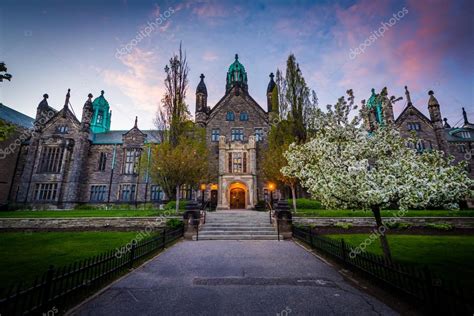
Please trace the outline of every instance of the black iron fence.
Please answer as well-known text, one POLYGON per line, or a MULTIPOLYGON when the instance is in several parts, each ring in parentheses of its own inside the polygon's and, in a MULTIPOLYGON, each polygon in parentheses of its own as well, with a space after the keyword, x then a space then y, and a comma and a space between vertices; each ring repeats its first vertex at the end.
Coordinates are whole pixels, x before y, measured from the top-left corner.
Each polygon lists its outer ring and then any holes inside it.
POLYGON ((164 228, 157 235, 151 238, 132 243, 125 252, 119 252, 115 249, 61 268, 50 267, 41 277, 36 278, 32 285, 18 284, 9 289, 6 296, 0 299, 0 315, 4 316, 11 315, 28 315, 45 314, 49 315, 48 311, 62 311, 83 299, 132 267, 142 259, 164 248, 171 243, 183 236, 184 231, 182 227, 172 230, 164 228))
POLYGON ((306 243, 312 247, 337 259, 345 265, 356 269, 360 271, 384 285, 396 291, 417 303, 421 302, 425 306, 425 310, 436 314, 455 315, 473 315, 474 308, 470 294, 457 284, 448 280, 444 280, 431 271, 427 266, 423 267, 395 262, 387 262, 383 256, 377 255, 367 252, 362 252, 355 254, 351 245, 346 244, 343 239, 339 240, 329 238, 314 234, 311 228, 293 226, 293 237, 306 243))

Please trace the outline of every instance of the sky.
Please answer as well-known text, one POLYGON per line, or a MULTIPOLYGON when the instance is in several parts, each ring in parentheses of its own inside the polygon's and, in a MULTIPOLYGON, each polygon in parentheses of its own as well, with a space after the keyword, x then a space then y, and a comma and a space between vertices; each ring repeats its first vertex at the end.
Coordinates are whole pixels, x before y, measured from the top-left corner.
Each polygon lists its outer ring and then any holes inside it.
MULTIPOLYGON (((200 74, 204 74, 208 92, 208 106, 214 106, 225 93, 225 75, 237 52, 247 72, 250 95, 265 109, 269 74, 279 69, 285 72, 288 55, 294 53, 310 89, 316 90, 321 108, 333 103, 349 89, 353 89, 357 102, 370 96, 371 87, 379 91, 386 86, 390 95, 404 96, 404 86, 408 85, 414 105, 427 115, 428 90, 433 90, 441 106, 442 113, 453 126, 462 124, 461 107, 466 107, 470 120, 474 122, 474 55, 474 1, 430 0, 391 1, 387 0, 315 1, 140 1, 122 0, 97 1, 3 0, 0 4, 0 60, 6 63, 13 80, 0 83, 0 102, 33 117, 44 92, 49 94, 49 105, 59 109, 63 106, 67 88, 71 89, 71 104, 79 119, 89 92, 98 97, 103 89, 113 113, 111 129, 131 129, 136 115, 140 129, 154 129, 153 119, 164 93, 164 67, 181 43, 186 52, 190 70, 186 100, 192 113, 195 109, 195 93, 200 74)), ((395 104, 395 116, 399 114, 407 104, 405 99, 395 104)))

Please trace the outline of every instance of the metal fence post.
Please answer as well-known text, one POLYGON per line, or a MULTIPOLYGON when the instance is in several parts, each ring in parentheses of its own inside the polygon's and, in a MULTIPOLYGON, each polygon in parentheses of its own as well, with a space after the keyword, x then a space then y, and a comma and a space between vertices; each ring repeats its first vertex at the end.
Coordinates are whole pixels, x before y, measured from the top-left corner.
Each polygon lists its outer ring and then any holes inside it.
POLYGON ((162 249, 165 249, 166 247, 166 227, 164 227, 162 232, 163 236, 162 235, 163 240, 162 243, 163 241, 162 249))
POLYGON ((313 241, 313 231, 311 227, 309 227, 310 243, 311 248, 314 248, 313 241))
POLYGON ((50 265, 46 273, 46 278, 44 286, 44 290, 42 300, 42 307, 41 305, 42 310, 46 311, 48 310, 48 306, 51 294, 52 283, 54 272, 54 266, 50 265))
POLYGON ((344 263, 347 263, 346 250, 346 244, 344 240, 345 239, 341 239, 342 256, 342 259, 344 263))
POLYGON ((129 265, 129 269, 132 269, 133 267, 135 252, 136 244, 134 243, 132 243, 131 252, 130 250, 129 265))
POLYGON ((277 223, 277 227, 278 241, 280 241, 280 220, 277 215, 276 219, 277 223))

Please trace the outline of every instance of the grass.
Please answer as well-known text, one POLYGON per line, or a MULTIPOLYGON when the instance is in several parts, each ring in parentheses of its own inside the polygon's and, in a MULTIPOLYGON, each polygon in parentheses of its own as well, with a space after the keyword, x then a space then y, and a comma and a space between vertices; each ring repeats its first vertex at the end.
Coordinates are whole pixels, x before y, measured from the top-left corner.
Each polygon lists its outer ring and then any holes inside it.
POLYGON ((156 209, 142 210, 107 210, 95 209, 93 210, 63 210, 59 211, 51 210, 34 211, 30 210, 10 211, 0 211, 0 218, 64 218, 87 217, 152 217, 162 215, 176 215, 175 210, 160 210, 156 209))
MULTIPOLYGON (((298 209, 295 216, 304 217, 373 217, 372 211, 354 210, 329 210, 307 209, 298 209)), ((402 217, 474 217, 474 210, 464 210, 460 211, 446 210, 408 210, 402 217)), ((382 217, 391 217, 396 216, 398 210, 381 210, 382 217)))
POLYGON ((126 244, 137 236, 137 232, 48 232, 26 233, 0 233, 0 252, 2 255, 0 258, 0 288, 6 289, 10 284, 22 281, 31 282, 35 277, 43 274, 51 264, 56 267, 60 267, 116 248, 126 244))
MULTIPOLYGON (((409 235, 388 235, 389 243, 394 260, 398 261, 422 266, 427 265, 443 279, 456 281, 464 287, 474 291, 474 258, 474 236, 431 236, 409 235)), ((343 239, 348 243, 354 246, 358 245, 368 237, 368 234, 346 234, 342 235, 327 235, 327 237, 338 239, 343 239)), ((366 251, 382 255, 382 251, 378 239, 367 247, 366 251)))

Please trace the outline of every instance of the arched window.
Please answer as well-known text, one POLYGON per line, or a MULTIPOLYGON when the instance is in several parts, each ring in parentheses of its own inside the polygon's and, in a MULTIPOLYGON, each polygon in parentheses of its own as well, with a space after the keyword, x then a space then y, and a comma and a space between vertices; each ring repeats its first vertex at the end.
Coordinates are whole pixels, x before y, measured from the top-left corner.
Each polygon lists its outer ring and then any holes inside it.
POLYGON ((226 116, 226 120, 229 121, 234 121, 234 112, 230 111, 228 111, 226 116))
POLYGON ((248 121, 249 117, 247 112, 241 112, 240 115, 240 121, 248 121))

